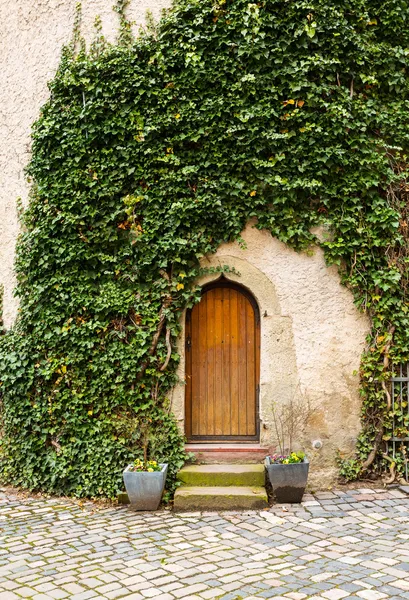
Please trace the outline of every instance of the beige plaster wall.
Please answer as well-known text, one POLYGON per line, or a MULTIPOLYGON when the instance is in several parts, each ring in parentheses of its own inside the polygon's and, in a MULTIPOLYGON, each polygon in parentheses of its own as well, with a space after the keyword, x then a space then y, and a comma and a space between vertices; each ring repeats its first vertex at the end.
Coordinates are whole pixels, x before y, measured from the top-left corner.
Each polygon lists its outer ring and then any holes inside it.
MULTIPOLYGON (((223 245, 215 255, 203 261, 203 266, 219 266, 228 265, 235 268, 241 275, 228 274, 227 277, 242 284, 252 292, 258 303, 261 316, 260 414, 261 420, 261 444, 276 447, 276 437, 273 424, 272 403, 280 404, 302 398, 315 409, 304 431, 299 432, 296 445, 307 452, 312 462, 310 484, 329 485, 337 473, 335 458, 338 449, 345 453, 352 452, 360 429, 360 400, 358 391, 359 381, 354 372, 358 370, 366 336, 369 330, 369 322, 354 306, 351 293, 341 285, 337 269, 326 267, 322 250, 316 248, 312 255, 298 254, 275 239, 266 231, 258 231, 250 223, 242 234, 248 248, 243 250, 235 243, 223 245), (322 448, 317 450, 312 447, 315 441, 322 441, 322 448), (319 480, 313 476, 319 472, 319 480)), ((182 383, 175 388, 172 399, 174 411, 183 429, 185 387, 182 383)), ((178 375, 183 381, 185 365, 182 358, 178 375)), ((202 277, 200 284, 216 279, 219 275, 202 277)), ((182 357, 184 340, 183 333, 179 343, 182 357)))
MULTIPOLYGON (((326 268, 322 254, 318 249, 312 256, 294 253, 265 232, 258 232, 249 225, 243 235, 247 243, 247 250, 240 249, 237 244, 226 244, 204 265, 228 264, 237 268, 241 276, 232 276, 252 290, 259 304, 261 315, 261 411, 263 444, 275 444, 270 403, 287 401, 296 393, 302 393, 318 406, 316 417, 299 443, 309 448, 315 467, 325 468, 329 479, 334 472, 334 453, 337 447, 345 451, 352 449, 359 427, 358 379, 352 372, 357 369, 369 323, 354 308, 350 293, 341 286, 336 270, 326 268), (311 441, 318 439, 324 443, 321 451, 311 451, 311 441)), ((21 197, 26 203, 28 190, 23 171, 30 157, 30 129, 48 95, 47 81, 51 79, 57 67, 62 45, 70 40, 73 25, 76 0, 0 0, 0 282, 5 288, 4 318, 6 326, 11 326, 18 310, 13 294, 14 282, 13 267, 15 243, 18 233, 16 198, 21 197)), ((112 10, 113 0, 83 0, 83 17, 82 32, 89 41, 93 36, 93 24, 96 14, 102 18, 104 35, 112 40, 117 32, 117 15, 112 10)), ((129 17, 141 25, 148 8, 158 17, 161 8, 169 5, 171 0, 130 0, 129 17)), ((184 386, 178 386, 174 393, 174 408, 183 427, 184 416, 184 386)), ((183 360, 179 375, 184 376, 183 360)))
MULTIPOLYGON (((76 0, 0 0, 0 212, 0 282, 5 288, 4 318, 6 326, 11 326, 16 314, 17 304, 13 296, 14 281, 13 270, 14 252, 18 228, 16 209, 16 198, 21 197, 25 203, 29 189, 25 182, 24 169, 30 157, 30 134, 31 126, 38 116, 40 107, 48 97, 47 81, 52 78, 57 67, 62 46, 70 41, 73 26, 76 0)), ((115 0, 82 0, 83 18, 82 32, 87 40, 92 40, 94 17, 98 15, 102 18, 104 36, 111 40, 116 37, 118 20, 117 14, 111 9, 115 0)), ((162 7, 170 6, 170 0, 130 0, 128 16, 137 24, 143 23, 147 8, 157 17, 162 7)))

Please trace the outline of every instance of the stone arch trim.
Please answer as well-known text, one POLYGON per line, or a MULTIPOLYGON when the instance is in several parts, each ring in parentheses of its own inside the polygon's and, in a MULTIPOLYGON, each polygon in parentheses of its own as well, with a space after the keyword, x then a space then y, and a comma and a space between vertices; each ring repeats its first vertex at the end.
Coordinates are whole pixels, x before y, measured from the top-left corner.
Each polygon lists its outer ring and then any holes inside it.
MULTIPOLYGON (((276 402, 286 402, 292 398, 297 388, 298 382, 297 365, 293 337, 291 317, 283 316, 274 285, 269 278, 256 267, 247 261, 230 255, 223 255, 222 257, 212 256, 203 261, 203 267, 229 267, 230 271, 224 274, 225 280, 235 283, 249 293, 257 304, 260 317, 260 383, 259 406, 260 430, 260 443, 270 445, 273 441, 272 404, 276 402)), ((178 340, 178 352, 181 358, 178 370, 180 383, 175 386, 171 394, 172 409, 183 432, 184 430, 185 406, 185 312, 181 321, 181 333, 178 340)), ((221 278, 220 271, 202 276, 197 283, 203 287, 217 282, 221 278)))
POLYGON ((246 296, 252 305, 254 309, 257 318, 260 319, 260 309, 256 299, 250 289, 244 286, 241 282, 237 282, 230 279, 223 274, 220 277, 206 284, 201 285, 202 291, 202 295, 211 289, 218 287, 231 287, 234 289, 236 289, 246 296))

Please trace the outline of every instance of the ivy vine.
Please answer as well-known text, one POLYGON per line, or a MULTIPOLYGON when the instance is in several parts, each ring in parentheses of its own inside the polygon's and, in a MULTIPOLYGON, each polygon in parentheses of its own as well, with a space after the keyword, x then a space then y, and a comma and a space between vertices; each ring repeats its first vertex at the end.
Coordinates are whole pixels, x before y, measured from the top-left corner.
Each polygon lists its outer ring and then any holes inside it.
MULTIPOLYGON (((196 284, 200 259, 226 242, 238 239, 249 219, 299 252, 316 243, 324 249, 328 264, 338 265, 344 284, 353 292, 357 306, 372 319, 372 330, 361 366, 363 425, 355 460, 343 464, 343 473, 351 477, 382 468, 383 440, 390 435, 391 409, 387 383, 394 366, 409 359, 407 156, 409 141, 409 89, 408 85, 409 7, 407 0, 345 0, 329 3, 323 0, 178 0, 159 22, 133 40, 122 2, 117 2, 122 26, 118 43, 111 45, 100 38, 87 52, 78 38, 63 53, 60 67, 50 86, 50 97, 33 129, 33 156, 28 170, 33 188, 18 244, 16 265, 20 311, 16 326, 0 339, 0 378, 2 387, 4 435, 0 452, 0 468, 3 479, 26 487, 81 496, 116 495, 126 461, 142 453, 141 429, 149 428, 150 454, 172 464, 171 480, 184 459, 183 441, 173 417, 168 394, 177 381, 176 370, 179 359, 175 347, 183 311, 200 299, 196 284), (326 226, 331 235, 321 243, 311 231, 318 223, 326 226)), ((398 473, 405 459, 403 453, 397 464, 398 473)))

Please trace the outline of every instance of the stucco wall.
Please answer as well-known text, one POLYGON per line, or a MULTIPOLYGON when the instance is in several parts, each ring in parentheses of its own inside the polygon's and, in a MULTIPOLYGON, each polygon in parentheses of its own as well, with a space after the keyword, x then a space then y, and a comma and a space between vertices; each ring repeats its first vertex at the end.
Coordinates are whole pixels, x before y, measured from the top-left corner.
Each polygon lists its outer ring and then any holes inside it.
MULTIPOLYGON (((351 294, 341 286, 336 270, 325 266, 322 253, 317 249, 313 255, 297 254, 272 238, 267 232, 259 232, 249 226, 243 234, 248 247, 244 251, 236 244, 223 245, 204 265, 228 264, 237 268, 241 276, 230 276, 252 290, 259 304, 261 315, 261 399, 262 443, 274 444, 271 408, 272 401, 286 401, 299 389, 318 409, 302 443, 310 446, 312 440, 319 439, 323 442, 322 450, 311 452, 316 467, 326 469, 329 477, 334 473, 334 453, 337 448, 347 451, 352 449, 359 426, 359 410, 358 381, 352 372, 357 369, 369 324, 354 308, 351 294)), ((13 271, 14 251, 18 228, 16 209, 16 197, 27 201, 28 188, 23 172, 30 155, 30 129, 48 95, 47 82, 52 78, 58 64, 61 48, 71 38, 76 0, 1 0, 0 5, 0 53, 2 67, 0 71, 0 282, 5 288, 4 316, 6 326, 11 326, 16 314, 17 304, 13 296, 14 280, 13 271)), ((104 36, 112 40, 117 32, 117 15, 112 10, 113 0, 83 0, 82 34, 90 41, 93 36, 93 24, 96 14, 102 18, 104 36)), ((130 0, 129 15, 136 23, 143 23, 147 8, 157 15, 171 0, 130 0)), ((184 417, 184 386, 177 386, 174 395, 174 407, 182 426, 184 417)), ((183 360, 180 366, 180 377, 184 376, 183 360)))
MULTIPOLYGON (((30 157, 30 134, 31 126, 38 116, 40 107, 48 97, 47 83, 53 76, 58 64, 62 46, 70 41, 77 0, 0 0, 0 56, 1 60, 0 79, 0 283, 5 286, 4 315, 6 326, 11 326, 16 314, 17 304, 13 296, 14 281, 13 266, 15 243, 18 232, 16 209, 16 198, 21 197, 25 203, 29 189, 25 182, 24 169, 30 157)), ((115 0, 82 0, 83 13, 82 32, 87 41, 92 39, 95 16, 99 15, 102 19, 104 35, 112 41, 118 30, 118 16, 112 9, 115 0)), ((143 23, 147 8, 157 17, 163 7, 170 5, 170 0, 131 0, 128 12, 128 17, 137 24, 143 23)))
MULTIPOLYGON (((312 254, 298 254, 275 239, 266 231, 259 231, 249 224, 243 234, 247 248, 243 249, 236 243, 222 245, 215 255, 203 261, 203 266, 232 266, 241 275, 227 274, 228 278, 242 284, 252 292, 259 306, 261 319, 260 412, 261 422, 261 443, 276 448, 276 436, 273 423, 272 404, 280 405, 294 399, 310 405, 312 413, 304 432, 299 432, 295 445, 306 450, 312 462, 312 485, 316 481, 321 486, 330 484, 336 474, 336 454, 338 450, 344 453, 352 453, 360 427, 360 415, 359 380, 357 374, 370 322, 354 307, 352 295, 341 283, 337 269, 325 265, 323 253, 318 247, 312 254), (314 450, 313 441, 322 441, 322 449, 314 450)), ((174 411, 183 429, 185 385, 175 387, 172 400, 174 411)), ((182 358, 178 375, 183 381, 185 365, 182 358)), ((199 283, 204 284, 220 275, 204 276, 199 283)), ((179 351, 183 358, 184 336, 182 332, 179 351)))

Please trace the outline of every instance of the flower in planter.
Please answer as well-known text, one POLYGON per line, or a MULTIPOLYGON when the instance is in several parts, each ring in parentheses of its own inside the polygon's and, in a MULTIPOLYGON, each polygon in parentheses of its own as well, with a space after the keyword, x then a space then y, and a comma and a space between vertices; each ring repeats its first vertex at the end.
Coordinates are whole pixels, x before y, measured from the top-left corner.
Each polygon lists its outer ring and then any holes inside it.
POLYGON ((154 472, 161 471, 162 467, 155 461, 143 461, 137 458, 130 466, 129 471, 136 472, 154 472))
POLYGON ((305 456, 305 452, 292 452, 287 455, 281 455, 275 454, 270 457, 272 462, 276 464, 291 464, 300 463, 304 461, 305 456))

